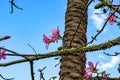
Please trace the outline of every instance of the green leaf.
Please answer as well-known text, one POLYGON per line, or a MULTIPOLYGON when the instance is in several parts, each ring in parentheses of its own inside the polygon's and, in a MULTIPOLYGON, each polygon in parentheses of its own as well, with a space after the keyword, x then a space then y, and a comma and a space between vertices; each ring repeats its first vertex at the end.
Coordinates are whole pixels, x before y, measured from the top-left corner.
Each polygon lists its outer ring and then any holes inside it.
POLYGON ((56 76, 54 76, 49 79, 50 80, 54 80, 58 77, 56 76))
POLYGON ((97 4, 96 4, 94 8, 97 9, 98 9, 104 6, 104 3, 99 3, 97 4))
POLYGON ((57 48, 58 51, 63 49, 63 47, 61 46, 57 48))

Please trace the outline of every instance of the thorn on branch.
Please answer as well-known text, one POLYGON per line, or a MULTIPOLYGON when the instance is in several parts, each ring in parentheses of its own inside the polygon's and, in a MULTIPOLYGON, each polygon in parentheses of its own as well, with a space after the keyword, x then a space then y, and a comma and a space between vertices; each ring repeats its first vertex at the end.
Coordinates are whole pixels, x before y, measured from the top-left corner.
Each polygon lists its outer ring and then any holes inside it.
POLYGON ((9 13, 13 13, 14 9, 12 8, 14 7, 18 9, 23 10, 23 8, 18 7, 14 2, 14 0, 11 0, 9 1, 11 5, 11 12, 9 13))

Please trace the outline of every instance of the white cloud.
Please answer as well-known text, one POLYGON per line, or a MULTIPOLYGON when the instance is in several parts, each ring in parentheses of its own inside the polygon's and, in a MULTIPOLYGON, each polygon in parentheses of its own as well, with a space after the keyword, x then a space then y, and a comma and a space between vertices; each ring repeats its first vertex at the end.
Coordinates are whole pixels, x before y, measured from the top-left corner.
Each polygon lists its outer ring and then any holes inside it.
POLYGON ((107 59, 105 56, 99 54, 98 57, 98 58, 105 59, 103 60, 107 59))
POLYGON ((103 13, 98 9, 93 9, 92 16, 91 14, 90 19, 92 19, 94 24, 96 28, 100 30, 102 28, 104 21, 105 23, 106 15, 105 14, 97 15, 94 13, 103 13))
POLYGON ((101 67, 100 65, 99 68, 99 69, 103 70, 107 70, 114 67, 116 64, 120 62, 120 56, 112 56, 111 59, 111 61, 107 63, 102 63, 101 67))

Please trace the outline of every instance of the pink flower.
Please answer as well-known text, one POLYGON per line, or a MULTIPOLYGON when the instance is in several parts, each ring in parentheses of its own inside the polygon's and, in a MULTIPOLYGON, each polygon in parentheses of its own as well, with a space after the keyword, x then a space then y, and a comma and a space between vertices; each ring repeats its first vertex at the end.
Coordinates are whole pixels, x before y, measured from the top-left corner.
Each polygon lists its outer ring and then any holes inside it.
POLYGON ((6 51, 5 49, 1 49, 0 54, 0 58, 5 59, 6 59, 6 56, 4 55, 6 51))
POLYGON ((52 31, 52 35, 49 37, 47 37, 47 36, 43 34, 43 40, 46 45, 46 48, 47 50, 49 45, 52 41, 52 43, 57 42, 59 41, 57 40, 61 38, 60 33, 59 27, 58 25, 57 29, 53 29, 52 31))
POLYGON ((98 61, 95 65, 90 61, 89 60, 88 65, 90 66, 85 69, 92 72, 97 72, 98 71, 97 67, 98 61))
POLYGON ((113 25, 117 18, 116 18, 115 14, 110 14, 108 17, 109 20, 107 21, 111 24, 109 25, 113 25))
POLYGON ((53 29, 52 32, 52 37, 54 37, 54 41, 58 42, 58 40, 60 37, 60 32, 59 27, 58 25, 57 29, 53 29))
POLYGON ((92 74, 93 72, 97 72, 98 71, 97 66, 98 62, 94 65, 90 60, 88 63, 88 67, 85 68, 85 73, 84 77, 87 78, 91 79, 92 78, 92 74))
POLYGON ((46 45, 46 49, 48 49, 49 44, 51 43, 51 39, 45 35, 43 33, 43 41, 46 45))
POLYGON ((85 72, 84 78, 91 79, 92 77, 92 72, 88 71, 89 72, 85 72))

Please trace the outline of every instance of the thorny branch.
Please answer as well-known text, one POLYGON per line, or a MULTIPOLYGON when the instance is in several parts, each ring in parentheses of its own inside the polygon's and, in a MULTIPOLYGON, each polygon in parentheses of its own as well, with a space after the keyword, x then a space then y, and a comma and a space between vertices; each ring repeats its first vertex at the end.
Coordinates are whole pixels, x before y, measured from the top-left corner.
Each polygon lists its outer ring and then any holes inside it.
POLYGON ((13 13, 14 10, 13 7, 17 7, 15 8, 22 10, 24 9, 19 7, 14 3, 14 0, 11 0, 9 1, 11 5, 11 12, 9 13, 13 13))
MULTIPOLYGON (((68 54, 71 55, 73 54, 71 53, 78 52, 89 52, 99 50, 104 50, 112 47, 118 45, 120 45, 120 37, 117 38, 111 41, 106 42, 101 44, 89 46, 84 47, 80 48, 74 48, 62 50, 48 53, 42 54, 37 54, 37 57, 36 54, 21 54, 21 56, 32 56, 27 58, 29 59, 22 59, 13 61, 6 63, 2 63, 0 64, 1 68, 3 66, 9 66, 15 64, 26 62, 29 62, 30 60, 34 61, 35 60, 43 59, 51 57, 59 56, 68 54)), ((6 54, 8 57, 8 55, 15 56, 20 56, 20 53, 19 55, 15 54, 6 54)), ((4 49, 6 48, 0 47, 0 49, 4 49)))

